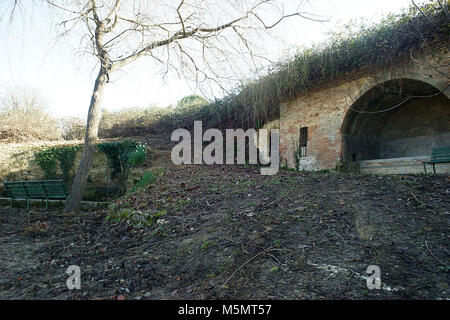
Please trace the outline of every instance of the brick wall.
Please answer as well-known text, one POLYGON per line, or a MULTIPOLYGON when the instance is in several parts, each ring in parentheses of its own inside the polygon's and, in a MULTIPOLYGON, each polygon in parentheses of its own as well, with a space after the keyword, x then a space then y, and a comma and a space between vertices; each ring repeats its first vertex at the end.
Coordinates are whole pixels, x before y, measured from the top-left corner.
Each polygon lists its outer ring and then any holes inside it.
MULTIPOLYGON (((447 48, 438 48, 431 54, 425 54, 414 56, 414 60, 404 61, 388 68, 354 74, 335 82, 308 91, 289 101, 284 101, 280 107, 280 150, 281 162, 292 168, 296 165, 295 153, 298 149, 300 127, 308 127, 307 156, 300 159, 300 170, 306 170, 333 169, 343 155, 343 126, 349 121, 347 115, 350 108, 371 89, 384 82, 399 79, 408 79, 417 80, 441 90, 444 95, 444 104, 450 108, 449 100, 450 92, 448 79, 444 75, 450 75, 450 56, 447 48)), ((450 134, 450 122, 446 132, 450 134)), ((371 125, 370 121, 363 125, 371 125)))

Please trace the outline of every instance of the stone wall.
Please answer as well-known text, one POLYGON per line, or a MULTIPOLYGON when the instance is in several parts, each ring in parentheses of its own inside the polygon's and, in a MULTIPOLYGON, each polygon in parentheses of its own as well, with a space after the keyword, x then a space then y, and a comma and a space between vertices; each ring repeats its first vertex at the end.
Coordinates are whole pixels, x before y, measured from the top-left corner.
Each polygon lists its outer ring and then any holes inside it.
MULTIPOLYGON (((281 162, 292 168, 297 164, 295 154, 298 150, 300 127, 308 127, 307 156, 300 158, 300 170, 308 170, 331 169, 342 159, 347 161, 358 160, 346 155, 345 147, 358 149, 364 153, 363 158, 372 159, 387 155, 394 139, 381 139, 386 142, 380 146, 380 138, 383 134, 388 135, 399 129, 404 133, 407 127, 411 132, 404 137, 397 136, 398 139, 417 137, 414 142, 397 140, 397 143, 407 142, 412 144, 409 150, 417 150, 418 145, 427 144, 426 148, 417 153, 405 152, 405 156, 431 154, 431 147, 450 134, 450 118, 448 112, 450 108, 450 90, 448 81, 442 74, 450 74, 450 56, 447 48, 439 48, 431 54, 418 55, 411 59, 401 61, 388 68, 376 70, 368 70, 350 75, 336 82, 312 89, 294 99, 282 103, 280 107, 280 150, 281 162), (443 92, 440 97, 436 97, 431 105, 425 106, 413 116, 409 111, 403 108, 403 114, 399 113, 399 118, 404 120, 405 128, 396 128, 397 122, 390 118, 378 118, 380 123, 379 127, 387 130, 377 134, 368 133, 364 136, 345 132, 344 128, 354 125, 355 130, 375 126, 376 118, 367 117, 357 123, 349 115, 349 111, 366 95, 366 101, 372 101, 366 94, 375 87, 399 79, 411 79, 415 84, 420 83, 443 92), (416 137, 412 132, 412 119, 415 125, 421 128, 421 133, 416 137), (427 127, 437 129, 428 135, 429 140, 423 140, 427 127), (410 119, 404 119, 406 114, 411 115, 410 119), (435 137, 430 141, 430 135, 435 137)), ((411 103, 411 110, 418 106, 411 103)))
POLYGON ((54 146, 65 145, 70 145, 70 143, 64 144, 60 142, 36 142, 38 143, 0 144, 0 182, 20 180, 37 180, 42 178, 44 174, 41 168, 36 163, 34 160, 34 155, 40 151, 54 146))
MULTIPOLYGON (((0 144, 0 189, 3 187, 1 183, 9 181, 30 180, 39 180, 44 179, 44 173, 35 160, 35 154, 40 151, 55 146, 72 145, 77 143, 71 142, 62 143, 60 142, 40 142, 42 143, 22 144, 0 144)), ((88 187, 95 187, 101 186, 106 187, 115 185, 117 183, 111 180, 111 171, 108 165, 106 154, 97 151, 94 158, 94 162, 88 178, 88 187)), ((80 160, 82 151, 81 150, 76 153, 72 174, 73 176, 80 160)), ((58 168, 58 175, 63 175, 58 168)), ((56 166, 59 168, 59 164, 56 166)))

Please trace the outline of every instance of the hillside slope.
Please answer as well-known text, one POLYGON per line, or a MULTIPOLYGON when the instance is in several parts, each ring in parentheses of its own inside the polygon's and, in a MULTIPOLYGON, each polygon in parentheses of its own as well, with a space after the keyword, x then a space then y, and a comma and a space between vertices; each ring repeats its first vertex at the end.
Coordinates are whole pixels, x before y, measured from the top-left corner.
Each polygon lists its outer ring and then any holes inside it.
POLYGON ((378 176, 341 174, 330 172, 302 173, 283 171, 274 176, 261 176, 256 168, 237 166, 183 166, 166 168, 155 183, 119 200, 108 210, 67 215, 56 212, 32 212, 28 215, 20 210, 0 209, 0 299, 124 299, 395 299, 399 298, 448 299, 449 231, 450 177, 437 175, 378 176), (66 267, 77 264, 81 268, 82 290, 69 291, 66 287, 66 267), (382 290, 368 290, 365 278, 368 265, 378 265, 381 270, 382 290), (112 212, 126 212, 129 218, 121 221, 112 219, 112 212))

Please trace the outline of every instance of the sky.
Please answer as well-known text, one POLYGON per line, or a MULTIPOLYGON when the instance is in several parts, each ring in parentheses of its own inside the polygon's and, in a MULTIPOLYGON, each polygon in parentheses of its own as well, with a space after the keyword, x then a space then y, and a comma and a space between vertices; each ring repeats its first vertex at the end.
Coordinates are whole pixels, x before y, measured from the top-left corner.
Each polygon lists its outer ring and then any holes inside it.
MULTIPOLYGON (((0 21, 0 95, 13 87, 28 88, 38 92, 45 99, 48 111, 55 117, 86 116, 97 71, 97 67, 92 60, 76 50, 79 37, 73 35, 55 42, 55 23, 46 11, 48 7, 28 5, 33 0, 24 0, 24 9, 21 13, 26 19, 17 18, 10 23, 4 15, 0 21)), ((309 0, 308 11, 328 20, 327 22, 315 22, 302 19, 291 18, 280 23, 273 31, 282 41, 267 44, 269 57, 276 60, 292 48, 308 46, 325 41, 330 31, 352 19, 373 23, 390 12, 397 12, 411 4, 411 0, 309 0)), ((163 80, 160 74, 154 72, 149 62, 143 59, 128 66, 114 76, 114 81, 107 86, 104 95, 103 108, 114 111, 129 107, 145 107, 151 105, 165 107, 178 101, 185 96, 198 92, 184 80, 174 75, 163 80)), ((13 0, 0 0, 0 12, 5 12, 13 0)), ((224 93, 216 92, 216 98, 224 93)))

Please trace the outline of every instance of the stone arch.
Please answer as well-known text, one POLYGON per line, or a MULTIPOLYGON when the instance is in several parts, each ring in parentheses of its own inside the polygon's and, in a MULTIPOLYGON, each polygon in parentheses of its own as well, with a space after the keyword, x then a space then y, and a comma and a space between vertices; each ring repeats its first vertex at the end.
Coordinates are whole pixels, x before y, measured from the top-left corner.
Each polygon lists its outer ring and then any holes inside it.
POLYGON ((402 65, 401 68, 386 70, 379 72, 372 78, 366 78, 355 92, 351 96, 352 100, 356 102, 359 99, 369 91, 375 87, 391 81, 401 81, 412 80, 419 81, 434 87, 441 92, 448 98, 450 99, 450 84, 448 79, 434 72, 426 72, 427 70, 422 70, 415 68, 410 64, 402 65))
POLYGON ((384 159, 429 156, 433 147, 447 145, 450 140, 450 106, 448 80, 445 88, 446 82, 441 79, 413 73, 407 78, 395 78, 395 72, 380 76, 386 81, 379 80, 375 83, 368 81, 353 98, 354 102, 346 112, 341 129, 342 141, 342 158, 348 163, 353 163, 361 160, 384 159))

